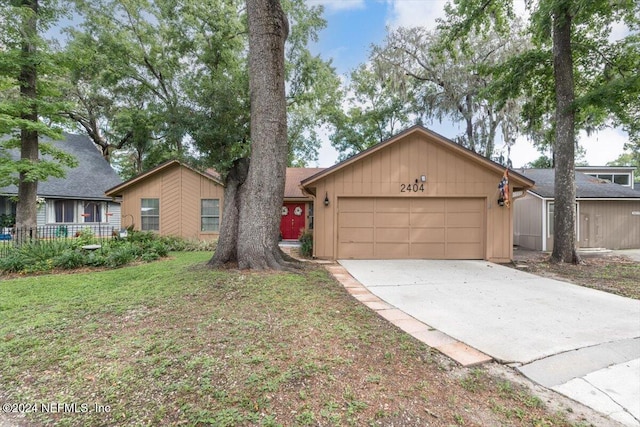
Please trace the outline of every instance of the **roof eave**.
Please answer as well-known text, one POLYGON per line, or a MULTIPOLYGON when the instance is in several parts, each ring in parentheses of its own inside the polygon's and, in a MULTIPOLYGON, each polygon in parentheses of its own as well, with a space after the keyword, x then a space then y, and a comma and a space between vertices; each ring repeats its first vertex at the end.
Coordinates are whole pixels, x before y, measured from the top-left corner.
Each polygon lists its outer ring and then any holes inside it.
POLYGON ((175 165, 180 165, 194 172, 211 180, 224 187, 224 184, 218 179, 210 174, 199 171, 177 160, 169 160, 159 165, 154 168, 128 180, 120 184, 105 191, 105 194, 110 197, 115 197, 121 195, 121 192, 127 188, 163 170, 175 165))
MULTIPOLYGON (((357 161, 361 158, 365 157, 385 148, 390 145, 412 133, 419 132, 435 139, 445 147, 461 154, 476 162, 484 165, 494 170, 498 173, 503 173, 505 167, 465 148, 441 135, 426 128, 420 125, 415 125, 396 135, 365 150, 337 164, 301 181, 301 186, 305 189, 320 179, 357 161)), ((518 173, 512 169, 509 169, 510 184, 514 190, 527 190, 535 185, 534 181, 518 173)))

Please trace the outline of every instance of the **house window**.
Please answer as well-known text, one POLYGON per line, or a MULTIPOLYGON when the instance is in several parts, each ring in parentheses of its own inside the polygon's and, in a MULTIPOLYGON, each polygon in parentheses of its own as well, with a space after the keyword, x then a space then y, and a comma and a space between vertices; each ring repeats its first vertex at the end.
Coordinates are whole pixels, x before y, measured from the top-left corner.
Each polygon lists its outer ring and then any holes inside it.
POLYGON ((548 204, 547 217, 547 237, 550 238, 554 236, 554 204, 555 203, 551 202, 548 204))
POLYGON ((631 174, 604 174, 592 173, 591 176, 604 180, 606 180, 620 185, 627 186, 631 186, 631 174))
POLYGON ((87 223, 90 222, 102 222, 102 204, 98 202, 90 201, 85 201, 84 204, 83 218, 83 222, 87 223))
POLYGON ((54 223, 73 223, 75 218, 75 202, 72 200, 54 200, 54 223))
POLYGON ((629 186, 630 184, 630 176, 628 175, 614 175, 613 180, 614 178, 614 183, 625 186, 629 186))
POLYGON ((141 199, 141 230, 146 231, 159 231, 159 199, 141 199))
MULTIPOLYGON (((549 202, 547 212, 547 237, 550 238, 554 237, 554 216, 555 206, 554 202, 549 202)), ((578 209, 579 206, 577 202, 575 205, 575 218, 579 218, 579 214, 578 209)), ((578 221, 575 221, 574 228, 574 232, 575 230, 577 236, 578 230, 578 221)))
POLYGON ((219 231, 220 214, 219 209, 219 199, 201 199, 201 231, 215 232, 219 231))

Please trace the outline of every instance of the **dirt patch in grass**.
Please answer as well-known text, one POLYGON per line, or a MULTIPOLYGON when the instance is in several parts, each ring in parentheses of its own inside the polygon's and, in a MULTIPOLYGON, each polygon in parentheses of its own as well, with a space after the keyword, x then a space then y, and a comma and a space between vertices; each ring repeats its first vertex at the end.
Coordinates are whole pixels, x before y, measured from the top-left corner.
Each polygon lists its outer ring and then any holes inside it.
POLYGON ((515 250, 514 255, 514 267, 541 276, 565 281, 579 285, 623 296, 640 300, 640 263, 627 257, 610 252, 588 254, 582 255, 582 263, 577 265, 567 264, 557 264, 549 262, 550 254, 523 250, 515 250))

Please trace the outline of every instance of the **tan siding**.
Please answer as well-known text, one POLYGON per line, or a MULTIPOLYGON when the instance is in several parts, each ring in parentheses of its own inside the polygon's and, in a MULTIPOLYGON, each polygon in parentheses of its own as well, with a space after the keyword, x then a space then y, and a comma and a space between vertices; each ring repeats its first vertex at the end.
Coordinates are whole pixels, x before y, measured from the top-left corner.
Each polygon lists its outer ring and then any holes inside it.
POLYGON ((164 235, 181 236, 181 167, 177 167, 167 170, 162 176, 162 185, 160 205, 160 233, 164 235))
POLYGON ((368 186, 364 183, 359 190, 354 183, 359 179, 371 181, 371 197, 397 197, 401 199, 428 198, 428 197, 483 198, 486 211, 482 219, 487 234, 483 238, 485 258, 504 262, 511 259, 512 251, 512 218, 510 209, 497 206, 497 186, 501 178, 499 174, 463 157, 446 148, 429 142, 426 136, 418 135, 411 136, 376 152, 362 160, 346 166, 316 183, 316 216, 315 255, 322 258, 335 258, 337 246, 335 226, 339 212, 337 202, 339 197, 360 197, 368 186), (426 175, 427 179, 423 192, 400 193, 400 185, 414 183, 422 175, 426 175), (326 208, 323 204, 325 193, 329 196, 330 206, 326 208), (368 173, 369 169, 371 173, 370 179, 368 173))
POLYGON ((122 223, 124 227, 130 225, 130 218, 134 218, 136 229, 140 230, 140 198, 160 198, 160 235, 173 235, 191 239, 204 239, 208 240, 217 238, 218 233, 200 233, 200 199, 205 198, 220 199, 220 213, 222 213, 224 187, 211 180, 177 163, 176 165, 162 170, 155 174, 150 175, 124 190, 122 196, 122 223))
POLYGON ((200 176, 187 169, 183 169, 182 173, 181 216, 181 230, 184 237, 191 239, 198 239, 200 231, 201 213, 201 199, 200 176))
MULTIPOLYGON (((140 230, 141 224, 141 198, 156 198, 161 199, 162 180, 161 176, 153 176, 128 188, 126 192, 122 195, 123 199, 121 204, 122 214, 122 227, 128 227, 133 225, 135 230, 140 230)), ((162 215, 160 219, 162 227, 162 215)), ((162 202, 160 204, 162 210, 162 202)))
POLYGON ((579 222, 579 247, 589 248, 600 247, 610 249, 625 249, 640 248, 640 215, 632 215, 632 212, 640 212, 640 201, 579 201, 579 208, 580 215, 579 222))

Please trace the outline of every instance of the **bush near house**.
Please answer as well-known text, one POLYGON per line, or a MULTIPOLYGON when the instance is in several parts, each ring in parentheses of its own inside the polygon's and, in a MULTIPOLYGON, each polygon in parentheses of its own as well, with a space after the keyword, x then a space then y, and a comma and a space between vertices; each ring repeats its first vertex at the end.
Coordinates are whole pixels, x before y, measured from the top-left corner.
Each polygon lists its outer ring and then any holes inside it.
POLYGON ((299 239, 301 244, 300 251, 301 255, 306 258, 311 258, 313 251, 313 232, 309 231, 305 231, 307 232, 302 233, 299 239))
POLYGON ((74 269, 84 267, 104 267, 115 268, 134 262, 150 262, 167 256, 170 251, 188 251, 203 250, 212 251, 214 247, 211 243, 191 242, 180 238, 159 236, 150 232, 130 232, 126 238, 115 237, 111 239, 98 241, 90 229, 86 229, 76 233, 75 238, 55 240, 34 240, 10 248, 7 254, 0 258, 0 272, 25 274, 49 272, 56 269, 74 269), (85 247, 99 243, 99 248, 90 250, 85 247))

